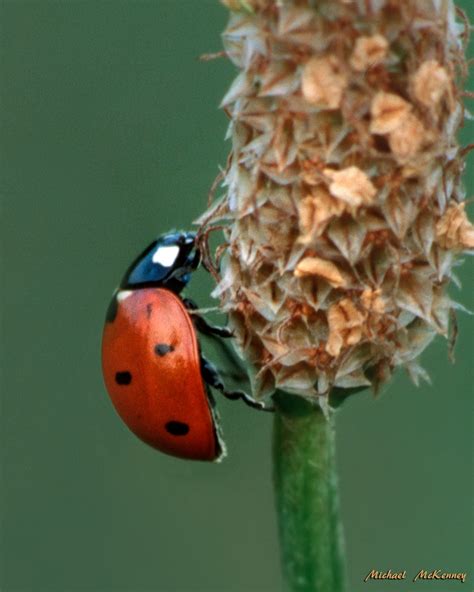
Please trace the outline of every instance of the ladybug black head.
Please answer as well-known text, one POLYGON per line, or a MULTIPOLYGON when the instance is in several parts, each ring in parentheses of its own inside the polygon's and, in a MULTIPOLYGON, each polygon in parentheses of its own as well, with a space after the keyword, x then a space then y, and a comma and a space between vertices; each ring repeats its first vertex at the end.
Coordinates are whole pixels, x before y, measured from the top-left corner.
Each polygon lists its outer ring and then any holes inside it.
POLYGON ((198 266, 200 262, 200 254, 195 244, 196 234, 191 232, 172 232, 160 237, 145 249, 128 269, 120 285, 122 289, 136 288, 149 286, 164 287, 176 293, 180 292, 188 282, 192 273, 198 266))

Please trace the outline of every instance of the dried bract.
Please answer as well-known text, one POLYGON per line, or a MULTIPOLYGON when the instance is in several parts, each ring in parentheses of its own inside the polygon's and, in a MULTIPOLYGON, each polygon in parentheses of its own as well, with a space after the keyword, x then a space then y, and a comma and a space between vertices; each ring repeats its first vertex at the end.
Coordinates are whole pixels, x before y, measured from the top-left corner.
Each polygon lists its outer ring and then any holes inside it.
POLYGON ((343 348, 355 345, 361 341, 364 332, 364 328, 366 317, 364 313, 358 310, 352 300, 345 298, 330 307, 328 313, 329 335, 326 347, 326 351, 334 357, 338 356, 343 348))
POLYGON ((386 304, 385 300, 382 296, 382 291, 379 287, 378 289, 367 288, 362 292, 361 299, 361 303, 365 310, 372 313, 380 314, 384 313, 386 308, 386 304))
POLYGON ((411 105, 401 97, 393 93, 379 92, 375 96, 372 102, 371 109, 371 115, 372 119, 370 127, 371 133, 383 135, 388 134, 396 130, 403 122, 412 109, 411 105))
POLYGON ((304 67, 302 77, 302 92, 305 99, 310 103, 327 107, 331 109, 335 109, 339 107, 341 103, 344 91, 347 85, 347 78, 343 66, 335 56, 321 57, 317 57, 310 59, 304 67))
POLYGON ((415 73, 412 79, 413 93, 415 98, 423 105, 430 108, 435 108, 448 90, 450 84, 450 80, 447 71, 435 60, 428 60, 422 64, 415 73))
POLYGON ((316 257, 306 257, 297 264, 294 273, 295 277, 317 276, 327 281, 332 287, 342 287, 346 285, 346 281, 337 266, 332 262, 316 257))
POLYGON ((465 210, 465 203, 451 205, 437 223, 436 228, 436 235, 439 242, 440 246, 446 249, 463 250, 470 249, 474 249, 474 226, 467 218, 465 210))
POLYGON ((423 125, 417 117, 411 113, 408 113, 399 126, 389 134, 389 145, 392 152, 398 159, 403 160, 409 159, 418 153, 426 139, 426 132, 423 125))
POLYGON ((363 36, 358 38, 356 42, 354 50, 350 59, 350 63, 353 69, 358 72, 362 72, 373 66, 382 63, 386 58, 389 45, 387 40, 380 33, 369 37, 363 36))
POLYGON ((299 207, 299 222, 301 234, 299 241, 304 244, 310 243, 314 238, 319 236, 323 233, 331 219, 339 216, 346 210, 346 206, 344 202, 330 195, 326 189, 321 187, 313 188, 311 193, 301 200, 299 207))
POLYGON ((345 202, 350 206, 356 207, 371 204, 376 196, 377 191, 365 172, 354 166, 338 171, 329 169, 325 169, 324 173, 331 181, 329 187, 330 193, 334 196, 345 202))

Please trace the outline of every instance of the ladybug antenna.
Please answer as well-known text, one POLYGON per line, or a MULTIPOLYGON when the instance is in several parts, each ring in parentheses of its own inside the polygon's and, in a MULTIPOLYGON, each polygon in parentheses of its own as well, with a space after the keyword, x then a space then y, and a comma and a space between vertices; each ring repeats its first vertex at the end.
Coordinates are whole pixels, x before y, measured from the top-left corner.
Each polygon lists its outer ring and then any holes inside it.
POLYGON ((218 282, 220 281, 219 266, 214 262, 210 251, 209 238, 210 233, 219 230, 223 230, 227 228, 223 225, 206 226, 202 225, 196 236, 196 242, 202 255, 202 265, 214 278, 218 282))

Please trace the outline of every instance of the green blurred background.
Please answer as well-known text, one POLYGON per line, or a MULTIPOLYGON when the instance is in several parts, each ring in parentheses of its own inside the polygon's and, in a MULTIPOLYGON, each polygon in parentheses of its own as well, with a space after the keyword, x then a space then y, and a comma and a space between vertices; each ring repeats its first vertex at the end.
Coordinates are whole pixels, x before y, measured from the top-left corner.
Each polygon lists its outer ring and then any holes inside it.
MULTIPOLYGON (((117 418, 102 385, 99 351, 104 312, 111 293, 127 264, 156 235, 171 228, 186 228, 205 207, 207 192, 230 147, 223 141, 227 118, 216 108, 235 71, 224 59, 200 64, 198 55, 218 50, 227 12, 215 0, 93 1, 2 1, 1 6, 1 162, 3 310, 1 456, 1 591, 160 591, 277 592, 281 585, 271 479, 271 416, 253 412, 241 404, 219 400, 230 457, 221 465, 193 464, 162 455, 140 443, 117 418)), ((417 389, 401 374, 379 401, 362 394, 344 406, 338 420, 338 450, 342 498, 352 590, 458 590, 459 583, 361 583, 371 569, 407 570, 412 575, 422 568, 469 572, 466 589, 472 589, 472 473, 473 317, 461 316, 456 366, 448 362, 445 344, 440 338, 423 357, 434 384, 417 389)), ((201 271, 189 291, 201 304, 209 305, 210 279, 201 271)), ((465 266, 460 273, 465 284, 460 300, 472 308, 472 267, 465 266)), ((471 161, 468 195, 472 195, 474 184, 471 161)), ((472 141, 472 126, 464 131, 464 142, 472 141)), ((461 3, 474 16, 467 0, 461 3)))

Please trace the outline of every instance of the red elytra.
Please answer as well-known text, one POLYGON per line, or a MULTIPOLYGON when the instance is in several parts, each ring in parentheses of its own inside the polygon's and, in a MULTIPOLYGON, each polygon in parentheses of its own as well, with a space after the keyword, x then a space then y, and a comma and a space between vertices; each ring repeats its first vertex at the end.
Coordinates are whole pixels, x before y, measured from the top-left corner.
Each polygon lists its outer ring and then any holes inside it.
POLYGON ((131 290, 124 289, 115 296, 115 308, 113 317, 105 324, 102 347, 102 362, 105 384, 115 408, 125 423, 140 439, 163 452, 183 458, 209 461, 216 460, 222 453, 205 385, 201 375, 199 348, 193 323, 180 297, 168 289, 150 287, 131 290))

